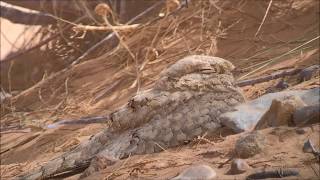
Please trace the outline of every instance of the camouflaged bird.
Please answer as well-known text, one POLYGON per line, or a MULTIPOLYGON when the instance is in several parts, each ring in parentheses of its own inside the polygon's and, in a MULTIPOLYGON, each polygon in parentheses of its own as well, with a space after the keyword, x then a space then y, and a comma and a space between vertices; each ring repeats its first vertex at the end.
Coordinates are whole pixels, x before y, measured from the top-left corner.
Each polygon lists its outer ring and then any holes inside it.
POLYGON ((183 58, 165 70, 161 72, 160 77, 156 82, 152 89, 141 92, 135 96, 125 105, 110 115, 110 119, 111 123, 110 127, 99 133, 89 140, 79 146, 74 150, 63 155, 49 162, 40 168, 35 170, 28 174, 22 177, 26 179, 48 178, 56 176, 72 171, 77 171, 81 172, 91 164, 88 169, 97 169, 101 168, 101 160, 106 164, 131 155, 159 152, 164 148, 174 147, 205 133, 208 135, 215 133, 221 126, 219 116, 223 113, 232 110, 235 105, 244 101, 244 98, 240 90, 236 87, 231 71, 234 67, 231 63, 221 58, 198 55, 183 58))

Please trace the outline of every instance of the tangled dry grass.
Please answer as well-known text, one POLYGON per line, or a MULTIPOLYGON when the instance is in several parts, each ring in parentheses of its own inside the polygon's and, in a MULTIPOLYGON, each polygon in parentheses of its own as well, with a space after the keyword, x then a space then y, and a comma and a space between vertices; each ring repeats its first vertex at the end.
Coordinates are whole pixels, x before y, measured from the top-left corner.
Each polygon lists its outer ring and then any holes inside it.
MULTIPOLYGON (((312 12, 317 11, 316 7, 308 7, 310 12, 302 14, 303 18, 311 20, 305 22, 294 17, 299 16, 300 10, 290 11, 295 6, 299 7, 299 2, 288 0, 284 3, 273 2, 265 22, 263 18, 270 1, 258 2, 241 1, 237 2, 227 1, 229 2, 210 0, 206 1, 194 1, 186 8, 178 9, 171 14, 161 18, 156 16, 147 22, 129 31, 119 33, 123 42, 108 52, 109 45, 99 48, 90 54, 95 54, 96 58, 82 60, 79 64, 63 70, 54 74, 11 99, 10 103, 5 105, 2 112, 7 112, 6 105, 12 112, 23 111, 26 107, 32 111, 45 111, 72 116, 78 116, 111 111, 127 99, 133 93, 138 90, 150 87, 161 70, 186 55, 203 54, 222 57, 233 62, 237 68, 235 72, 236 77, 251 77, 266 70, 274 64, 300 54, 300 59, 306 58, 313 64, 317 63, 315 58, 319 52, 317 44, 319 36, 319 23, 312 12), (255 35, 260 27, 259 36, 255 35), (288 34, 288 28, 294 29, 289 31, 292 34, 288 34), (288 16, 287 11, 294 15, 288 16), (117 103, 110 103, 117 99, 117 103), (259 26, 264 23, 263 28, 259 26)), ((305 61, 300 63, 303 67, 305 61)), ((298 63, 293 66, 299 66, 299 59, 298 63)))
MULTIPOLYGON (((23 131, 24 139, 19 136, 17 142, 23 141, 23 145, 8 144, 1 151, 1 158, 7 163, 29 161, 30 157, 23 157, 28 152, 35 162, 43 162, 42 158, 50 158, 58 154, 51 148, 63 146, 63 142, 69 141, 80 134, 91 135, 102 129, 103 125, 95 127, 68 127, 62 130, 52 131, 46 131, 46 125, 64 119, 107 114, 125 103, 129 98, 140 90, 149 89, 158 78, 159 72, 183 57, 188 55, 203 54, 221 57, 231 61, 236 67, 234 74, 237 79, 257 77, 270 74, 275 71, 309 66, 319 63, 319 1, 315 0, 297 1, 293 0, 273 1, 268 0, 260 1, 243 0, 239 1, 207 0, 200 1, 194 0, 186 7, 173 11, 171 15, 158 17, 160 9, 155 9, 139 26, 126 31, 120 31, 119 35, 128 48, 120 44, 110 50, 111 44, 104 44, 88 54, 77 63, 43 78, 40 82, 15 96, 1 106, 1 130, 12 131, 23 131)), ((254 98, 267 93, 270 87, 277 83, 277 79, 254 86, 244 87, 244 91, 249 98, 254 98)), ((108 33, 102 32, 98 34, 94 31, 87 34, 84 39, 77 39, 76 43, 82 43, 94 36, 93 43, 78 52, 79 56, 86 54, 85 52, 101 40, 108 33)), ((319 85, 319 77, 288 89, 311 87, 319 85)), ((199 137, 199 142, 213 143, 204 137, 199 137)), ((125 161, 120 169, 130 168, 125 161)), ((181 166, 190 163, 181 160, 181 166)), ((65 32, 71 36, 72 30, 65 32)), ((24 169, 35 164, 26 166, 22 165, 24 169)), ((13 163, 14 169, 20 169, 13 163)), ((69 58, 74 60, 78 57, 69 58)), ((2 138, 6 135, 2 133, 2 138)), ((116 176, 114 172, 111 176, 116 176)), ((221 143, 214 141, 215 144, 221 143)))

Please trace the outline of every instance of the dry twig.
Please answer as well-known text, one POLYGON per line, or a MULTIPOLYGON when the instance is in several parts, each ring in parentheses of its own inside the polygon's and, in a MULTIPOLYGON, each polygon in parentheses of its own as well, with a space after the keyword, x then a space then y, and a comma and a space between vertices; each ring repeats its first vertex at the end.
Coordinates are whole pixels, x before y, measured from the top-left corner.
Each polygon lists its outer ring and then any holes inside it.
POLYGON ((267 66, 271 63, 289 54, 306 45, 318 39, 319 39, 320 36, 318 36, 300 45, 285 53, 279 56, 273 58, 266 61, 265 62, 266 64, 258 68, 257 68, 254 70, 240 77, 239 80, 240 80, 254 73, 267 66))
POLYGON ((137 88, 137 92, 139 92, 140 88, 140 75, 138 67, 138 62, 135 55, 133 53, 128 46, 123 40, 123 39, 119 34, 115 28, 109 22, 107 18, 109 14, 112 14, 110 7, 106 4, 102 3, 100 4, 98 4, 95 10, 96 13, 102 17, 105 22, 105 23, 113 32, 118 39, 121 46, 125 48, 133 60, 134 60, 136 69, 136 76, 137 88))
POLYGON ((270 0, 269 4, 266 11, 262 21, 256 33, 255 32, 255 37, 258 35, 261 29, 261 28, 265 21, 269 11, 272 3, 273 1, 274 0, 270 0))

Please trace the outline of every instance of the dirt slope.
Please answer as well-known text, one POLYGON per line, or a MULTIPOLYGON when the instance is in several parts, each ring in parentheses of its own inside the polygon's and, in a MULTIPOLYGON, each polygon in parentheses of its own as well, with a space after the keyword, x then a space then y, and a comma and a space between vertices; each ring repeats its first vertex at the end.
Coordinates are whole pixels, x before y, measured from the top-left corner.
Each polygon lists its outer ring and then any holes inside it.
MULTIPOLYGON (((27 132, 13 132, 1 134, 1 176, 9 178, 29 169, 73 148, 82 141, 104 128, 104 125, 95 125, 64 127, 49 130, 44 127, 48 124, 64 118, 72 118, 109 113, 125 103, 137 90, 136 61, 140 70, 139 74, 141 83, 140 89, 146 89, 152 86, 160 71, 184 56, 194 54, 204 54, 222 57, 230 61, 237 67, 234 75, 239 79, 251 78, 269 74, 275 71, 284 69, 305 67, 319 63, 319 39, 314 39, 319 37, 319 0, 281 0, 274 1, 258 36, 255 35, 266 11, 269 1, 265 0, 257 1, 246 0, 240 1, 192 1, 188 8, 184 8, 172 16, 156 21, 137 30, 123 35, 132 52, 136 55, 136 60, 132 59, 124 49, 119 47, 110 52, 99 51, 100 57, 83 62, 65 71, 60 72, 53 78, 46 79, 16 96, 1 106, 1 127, 14 131, 19 128, 27 132), (267 64, 261 62, 271 62, 266 66, 254 72, 254 70, 267 64)), ((221 162, 229 157, 228 153, 232 147, 235 136, 231 136, 216 146, 209 143, 195 147, 180 147, 183 149, 152 155, 132 157, 127 163, 137 164, 133 166, 119 164, 101 173, 96 177, 109 176, 123 178, 123 173, 131 172, 135 166, 139 167, 138 178, 143 170, 152 177, 171 177, 180 169, 192 162, 221 162), (198 154, 213 148, 220 148, 217 159, 199 157, 198 154), (109 174, 113 168, 120 169, 118 173, 109 174), (180 160, 171 161, 178 156, 180 160), (154 163, 158 165, 153 168, 154 163)), ((290 139, 286 146, 295 148, 287 148, 277 141, 267 150, 268 156, 264 157, 255 157, 252 162, 268 160, 274 156, 280 156, 281 161, 272 162, 268 166, 275 167, 280 166, 285 161, 290 166, 297 166, 305 168, 304 161, 309 161, 311 157, 300 152, 301 143, 307 136, 293 135, 301 140, 290 139), (281 153, 288 150, 288 153, 281 153)), ((274 80, 252 86, 242 87, 248 99, 258 97, 268 92, 280 80, 274 80)), ((289 82, 290 88, 307 88, 319 86, 319 77, 314 78, 300 85, 297 76, 284 79, 289 82)), ((307 166, 303 173, 315 177, 307 166)), ((320 131, 317 125, 316 130, 309 133, 319 139, 315 134, 320 131)), ((260 169, 265 162, 256 166, 260 169)), ((226 168, 217 171, 225 172, 226 168)))

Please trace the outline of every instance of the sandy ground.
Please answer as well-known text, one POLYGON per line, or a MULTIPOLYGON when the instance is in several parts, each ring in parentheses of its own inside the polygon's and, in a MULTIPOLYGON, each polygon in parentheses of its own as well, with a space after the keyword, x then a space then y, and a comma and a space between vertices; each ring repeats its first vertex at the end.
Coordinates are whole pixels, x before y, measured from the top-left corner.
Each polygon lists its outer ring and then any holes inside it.
MULTIPOLYGON (((217 1, 216 6, 205 8, 209 2, 183 10, 178 16, 169 18, 153 25, 148 29, 131 34, 128 43, 132 49, 144 55, 147 48, 154 47, 160 55, 150 59, 143 70, 141 89, 148 89, 158 77, 159 72, 185 55, 194 54, 205 54, 218 56, 230 60, 237 68, 234 74, 237 79, 253 71, 258 63, 274 58, 278 58, 270 64, 245 78, 259 77, 279 70, 304 67, 319 64, 319 40, 315 41, 300 49, 280 58, 277 57, 319 35, 319 0, 285 0, 275 1, 267 20, 264 24, 259 38, 253 38, 263 17, 269 1, 217 1), (157 44, 151 44, 152 39, 156 39, 157 44), (158 26, 162 33, 157 35, 158 26), (216 9, 222 8, 221 13, 216 9)), ((65 72, 59 73, 55 78, 44 81, 22 92, 13 98, 11 103, 3 104, 1 118, 1 127, 9 130, 1 134, 1 179, 8 179, 27 171, 73 149, 79 144, 104 128, 102 124, 67 126, 56 129, 45 129, 46 125, 64 118, 72 118, 109 113, 125 103, 136 91, 136 87, 132 86, 136 78, 133 62, 129 61, 124 51, 118 50, 115 54, 102 58, 93 59, 82 63, 65 72)), ((262 131, 268 139, 268 145, 264 152, 247 160, 253 170, 237 176, 224 175, 230 167, 229 162, 221 168, 217 167, 231 157, 235 141, 241 134, 213 138, 208 142, 196 140, 193 143, 172 149, 168 149, 161 153, 142 156, 133 156, 87 178, 90 179, 131 179, 167 179, 175 176, 183 169, 193 164, 206 163, 217 171, 219 179, 242 179, 251 172, 261 169, 288 167, 297 168, 302 175, 296 179, 319 179, 320 175, 319 165, 311 154, 303 153, 301 149, 305 140, 309 138, 319 147, 319 124, 308 127, 304 127, 306 134, 296 134, 296 127, 286 127, 266 129, 262 131)), ((241 88, 248 99, 253 99, 269 92, 282 91, 274 87, 280 79, 241 88)), ((290 85, 289 89, 306 89, 320 85, 318 76, 306 82, 300 83, 297 76, 284 78, 290 85)), ((143 56, 138 53, 140 58, 140 64, 146 62, 143 56)), ((74 176, 69 179, 78 178, 74 176)))

